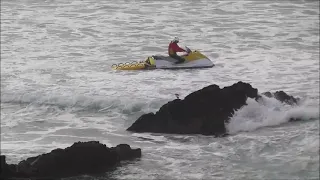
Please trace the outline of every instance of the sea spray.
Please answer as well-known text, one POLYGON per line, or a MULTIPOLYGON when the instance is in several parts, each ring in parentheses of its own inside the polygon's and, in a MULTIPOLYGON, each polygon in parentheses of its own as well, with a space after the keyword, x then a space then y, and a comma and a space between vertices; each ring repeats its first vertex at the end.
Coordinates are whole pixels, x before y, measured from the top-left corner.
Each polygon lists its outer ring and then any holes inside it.
POLYGON ((242 131, 253 131, 259 128, 279 125, 295 119, 306 120, 315 119, 319 118, 319 108, 312 106, 310 106, 309 101, 305 101, 301 104, 293 106, 288 105, 281 102, 273 98, 269 98, 262 95, 262 100, 256 102, 254 99, 248 98, 247 105, 236 111, 228 124, 226 124, 228 134, 235 134, 242 131))

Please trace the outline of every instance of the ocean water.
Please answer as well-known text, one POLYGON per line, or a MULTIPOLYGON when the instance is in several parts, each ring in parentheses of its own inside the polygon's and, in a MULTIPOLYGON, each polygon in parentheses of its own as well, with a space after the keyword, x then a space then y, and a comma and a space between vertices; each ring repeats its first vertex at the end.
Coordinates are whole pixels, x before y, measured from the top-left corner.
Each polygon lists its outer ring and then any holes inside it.
POLYGON ((28 157, 48 152, 55 148, 64 148, 77 141, 97 140, 110 146, 127 143, 134 147, 142 148, 142 159, 131 162, 125 162, 113 172, 95 176, 77 177, 81 179, 319 179, 319 1, 315 0, 241 0, 237 1, 197 0, 154 1, 138 0, 99 1, 89 0, 1 0, 1 153, 7 156, 8 163, 16 163, 28 157), (155 112, 165 103, 174 99, 176 92, 182 98, 194 91, 211 84, 217 84, 222 87, 231 85, 239 81, 248 82, 260 92, 281 90, 304 100, 297 106, 291 107, 280 103, 271 98, 264 97, 265 101, 260 103, 248 98, 248 105, 240 109, 235 113, 227 127, 230 136, 222 138, 198 135, 184 135, 144 133, 133 133, 125 131, 140 115, 149 112, 155 112), (168 42, 175 36, 179 36, 181 44, 200 51, 211 59, 217 65, 209 69, 180 70, 118 71, 111 70, 111 64, 145 60, 147 56, 158 54, 166 55, 168 42), (299 122, 287 122, 291 117, 303 119, 299 122))

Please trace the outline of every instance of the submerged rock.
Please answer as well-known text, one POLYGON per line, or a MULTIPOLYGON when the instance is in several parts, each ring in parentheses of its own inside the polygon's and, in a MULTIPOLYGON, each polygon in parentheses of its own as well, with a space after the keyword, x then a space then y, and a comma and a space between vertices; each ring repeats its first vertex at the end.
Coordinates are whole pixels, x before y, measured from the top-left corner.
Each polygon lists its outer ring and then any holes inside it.
POLYGON ((53 149, 50 153, 44 154, 34 157, 27 158, 16 165, 8 165, 5 160, 5 156, 1 156, 1 178, 21 177, 26 178, 38 178, 42 179, 45 178, 66 177, 85 174, 101 173, 106 171, 111 168, 116 166, 121 160, 129 160, 141 157, 141 149, 132 149, 128 144, 121 144, 115 147, 109 148, 107 146, 96 141, 92 141, 88 142, 79 142, 75 143, 71 146, 64 149, 53 149))
MULTIPOLYGON (((135 132, 173 133, 178 134, 197 134, 221 136, 226 135, 226 131, 225 124, 229 122, 230 117, 232 117, 234 112, 246 104, 247 98, 260 99, 262 96, 258 94, 258 90, 249 84, 241 81, 232 85, 221 89, 218 85, 211 85, 190 94, 183 99, 175 99, 162 106, 155 114, 151 113, 145 114, 138 118, 127 130, 135 132)), ((290 104, 296 103, 298 100, 293 97, 288 95, 282 91, 274 93, 266 94, 266 96, 270 95, 283 102, 290 104)))
POLYGON ((283 91, 276 91, 275 93, 267 92, 261 93, 264 95, 268 97, 272 97, 282 102, 290 105, 294 105, 297 104, 300 99, 298 98, 296 98, 287 94, 283 91))

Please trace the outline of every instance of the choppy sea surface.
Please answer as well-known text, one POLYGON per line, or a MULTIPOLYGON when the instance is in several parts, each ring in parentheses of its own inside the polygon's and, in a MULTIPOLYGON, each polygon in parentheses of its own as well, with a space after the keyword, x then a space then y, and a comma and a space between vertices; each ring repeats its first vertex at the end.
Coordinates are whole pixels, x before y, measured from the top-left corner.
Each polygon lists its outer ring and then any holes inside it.
POLYGON ((7 156, 8 163, 16 163, 28 157, 48 152, 55 148, 64 148, 77 141, 97 140, 110 146, 127 143, 134 147, 141 147, 143 156, 140 160, 125 163, 113 172, 93 177, 87 176, 77 177, 83 179, 296 179, 319 179, 319 0, 248 0, 230 1, 178 0, 174 1, 112 0, 48 0, 44 1, 28 0, 1 0, 1 153, 7 156), (248 82, 260 92, 282 90, 304 100, 298 106, 290 107, 268 98, 264 105, 248 99, 248 105, 236 112, 227 128, 231 135, 223 138, 197 135, 176 135, 145 133, 132 133, 125 131, 141 114, 149 112, 155 112, 165 103, 174 99, 176 92, 182 98, 194 91, 211 84, 217 84, 222 87, 231 85, 239 81, 248 82), (111 64, 145 60, 147 56, 158 54, 166 55, 168 42, 175 36, 179 36, 181 44, 200 51, 211 59, 216 66, 209 69, 178 70, 128 71, 111 71, 111 64), (287 122, 292 117, 304 119, 299 122, 287 122))

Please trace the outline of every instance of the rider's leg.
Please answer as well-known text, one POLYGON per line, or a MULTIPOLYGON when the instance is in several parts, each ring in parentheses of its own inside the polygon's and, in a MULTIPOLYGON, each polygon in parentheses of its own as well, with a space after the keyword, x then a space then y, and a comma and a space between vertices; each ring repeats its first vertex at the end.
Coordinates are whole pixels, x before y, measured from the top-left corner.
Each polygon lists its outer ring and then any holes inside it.
POLYGON ((186 60, 182 57, 177 55, 171 55, 169 56, 179 61, 175 62, 176 64, 181 63, 182 63, 186 60))

